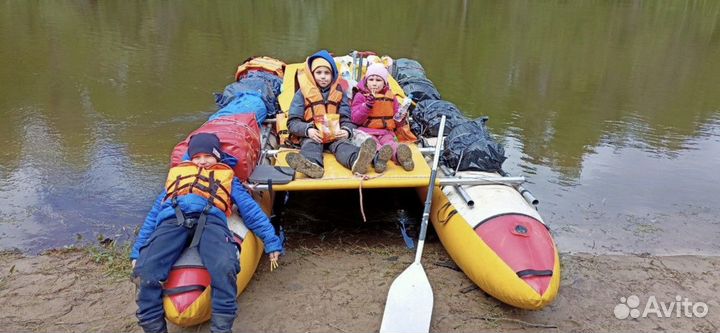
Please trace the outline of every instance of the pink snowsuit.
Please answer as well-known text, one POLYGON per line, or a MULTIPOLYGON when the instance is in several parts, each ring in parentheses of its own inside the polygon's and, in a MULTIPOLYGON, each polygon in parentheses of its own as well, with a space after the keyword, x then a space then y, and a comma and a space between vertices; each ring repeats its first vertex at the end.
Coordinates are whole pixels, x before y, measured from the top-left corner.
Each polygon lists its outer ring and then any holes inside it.
MULTIPOLYGON (((367 98, 365 96, 366 94, 370 94, 370 92, 366 85, 367 76, 357 85, 358 91, 354 96, 351 105, 351 118, 353 123, 358 125, 358 129, 372 136, 378 145, 378 150, 384 145, 390 145, 393 151, 392 160, 397 163, 396 154, 398 143, 396 137, 393 131, 382 129, 378 129, 362 127, 366 122, 371 110, 366 105, 367 98)), ((394 113, 397 113, 399 106, 398 100, 394 100, 393 105, 394 113)), ((385 87, 378 92, 380 94, 384 94, 389 88, 386 83, 385 87)))

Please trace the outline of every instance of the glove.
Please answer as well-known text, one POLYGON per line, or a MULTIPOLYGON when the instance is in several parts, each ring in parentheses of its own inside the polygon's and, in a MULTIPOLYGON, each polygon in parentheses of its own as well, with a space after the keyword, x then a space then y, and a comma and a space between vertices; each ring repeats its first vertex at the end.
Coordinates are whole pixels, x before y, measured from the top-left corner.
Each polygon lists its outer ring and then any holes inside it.
POLYGON ((374 107, 375 99, 374 95, 373 94, 369 94, 365 96, 366 98, 365 106, 369 109, 371 109, 374 107))

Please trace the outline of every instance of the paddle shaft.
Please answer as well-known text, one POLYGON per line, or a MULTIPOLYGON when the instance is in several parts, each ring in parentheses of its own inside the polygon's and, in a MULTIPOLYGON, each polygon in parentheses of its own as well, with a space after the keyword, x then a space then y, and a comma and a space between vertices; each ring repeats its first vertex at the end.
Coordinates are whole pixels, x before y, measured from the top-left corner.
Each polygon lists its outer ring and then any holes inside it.
POLYGON ((381 333, 406 333, 429 332, 433 303, 433 295, 432 288, 420 261, 424 245, 428 224, 439 160, 440 151, 442 146, 446 117, 442 115, 435 151, 425 205, 421 223, 421 228, 414 262, 399 275, 393 282, 389 290, 380 330, 381 333))
POLYGON ((440 152, 442 148, 444 137, 443 137, 445 128, 446 116, 443 115, 440 122, 440 126, 438 134, 438 140, 436 144, 431 172, 430 181, 425 202, 425 205, 422 217, 421 227, 415 259, 414 263, 419 263, 421 259, 425 239, 427 231, 428 223, 432 201, 439 161, 440 152))

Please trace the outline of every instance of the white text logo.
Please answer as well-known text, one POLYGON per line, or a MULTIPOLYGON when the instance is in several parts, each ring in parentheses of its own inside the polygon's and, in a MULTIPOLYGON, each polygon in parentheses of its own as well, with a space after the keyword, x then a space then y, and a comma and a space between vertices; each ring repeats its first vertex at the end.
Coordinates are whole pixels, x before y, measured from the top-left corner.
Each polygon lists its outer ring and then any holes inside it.
POLYGON ((615 306, 614 310, 614 314, 617 319, 625 319, 629 317, 636 318, 645 318, 649 316, 656 316, 657 318, 684 317, 692 318, 693 317, 702 318, 706 316, 709 310, 708 305, 703 302, 691 302, 688 298, 684 298, 678 295, 674 299, 674 301, 666 302, 658 301, 655 296, 648 297, 644 307, 640 307, 640 298, 634 294, 630 296, 620 298, 620 303, 615 306))

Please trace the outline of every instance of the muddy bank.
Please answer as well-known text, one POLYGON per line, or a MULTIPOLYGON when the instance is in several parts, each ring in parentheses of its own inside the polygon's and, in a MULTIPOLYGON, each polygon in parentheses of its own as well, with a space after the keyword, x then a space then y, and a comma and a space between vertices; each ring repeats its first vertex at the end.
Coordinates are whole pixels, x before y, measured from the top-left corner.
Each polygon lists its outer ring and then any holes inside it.
MULTIPOLYGON (((720 329, 720 257, 682 256, 662 257, 567 254, 561 255, 563 277, 559 296, 551 306, 540 311, 517 310, 500 303, 478 289, 460 272, 455 270, 442 246, 436 242, 426 246, 424 263, 435 294, 432 332, 514 331, 525 330, 554 332, 575 331, 680 331, 715 332, 720 329), (645 318, 617 319, 613 313, 621 298, 636 294, 641 299, 638 309, 643 310, 650 296, 668 304, 674 301, 676 296, 707 304, 708 312, 703 318, 676 317, 660 318, 652 314, 645 318)), ((294 239, 278 271, 269 272, 268 262, 263 259, 253 281, 239 299, 240 314, 234 325, 239 332, 353 332, 378 330, 389 284, 412 261, 412 253, 400 245, 387 246, 339 238, 321 241, 316 236, 305 239, 294 239)), ((96 263, 84 250, 49 251, 35 258, 11 252, 0 253, 0 301, 4 306, 0 321, 0 331, 54 332, 59 331, 89 332, 108 331, 141 332, 135 323, 134 286, 127 279, 108 276, 107 267, 96 263)), ((204 326, 185 329, 171 326, 170 332, 195 332, 209 329, 204 326)))

